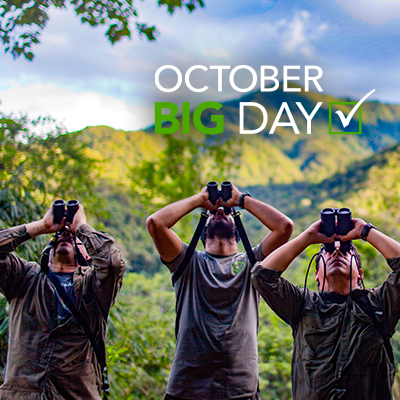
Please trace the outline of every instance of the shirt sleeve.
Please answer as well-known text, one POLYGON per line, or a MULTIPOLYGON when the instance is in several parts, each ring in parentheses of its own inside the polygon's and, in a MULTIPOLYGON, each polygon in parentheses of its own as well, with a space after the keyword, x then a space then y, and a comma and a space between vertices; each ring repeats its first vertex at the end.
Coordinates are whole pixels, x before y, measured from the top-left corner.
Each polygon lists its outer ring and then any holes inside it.
MULTIPOLYGON (((173 277, 186 255, 186 253, 189 247, 189 245, 183 242, 182 243, 182 250, 180 254, 172 261, 167 263, 161 258, 161 262, 168 267, 170 271, 175 271, 172 273, 172 277, 173 277)), ((186 270, 188 270, 189 264, 193 262, 193 257, 195 257, 196 251, 195 249, 193 256, 186 267, 185 271, 183 273, 184 275, 186 270)))
POLYGON ((380 286, 374 290, 380 299, 383 308, 387 329, 387 333, 390 337, 394 334, 396 325, 400 318, 400 256, 386 260, 392 270, 385 282, 380 286))
POLYGON ((119 250, 114 245, 114 239, 107 233, 97 231, 87 224, 83 224, 77 231, 77 236, 82 242, 92 261, 94 268, 96 280, 96 284, 95 291, 104 311, 107 313, 114 303, 122 284, 122 280, 125 269, 125 263, 119 250))
POLYGON ((27 233, 25 225, 5 229, 0 231, 0 290, 9 302, 14 297, 18 288, 22 282, 31 266, 28 262, 11 253, 13 251, 23 242, 31 238, 31 236, 27 233))
POLYGON ((258 291, 269 306, 280 318, 294 328, 298 321, 298 317, 302 306, 302 290, 281 277, 282 272, 264 268, 258 261, 252 269, 252 282, 257 291, 258 291))
POLYGON ((160 257, 161 262, 165 265, 171 270, 173 271, 177 269, 183 260, 186 254, 187 250, 189 246, 186 243, 182 242, 182 250, 180 254, 172 261, 170 262, 166 262, 161 258, 160 257))
POLYGON ((258 246, 253 247, 253 251, 255 256, 256 261, 260 261, 264 260, 265 257, 262 252, 261 247, 262 247, 261 244, 257 245, 258 246))

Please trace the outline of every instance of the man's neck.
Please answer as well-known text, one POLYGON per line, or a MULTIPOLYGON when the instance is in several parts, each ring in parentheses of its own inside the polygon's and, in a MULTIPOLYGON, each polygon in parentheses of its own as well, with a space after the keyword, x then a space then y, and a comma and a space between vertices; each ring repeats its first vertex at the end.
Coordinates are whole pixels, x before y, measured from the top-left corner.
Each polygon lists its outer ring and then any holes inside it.
POLYGON ((52 262, 51 267, 52 272, 57 273, 72 273, 75 271, 76 267, 75 265, 57 264, 53 264, 52 262))
POLYGON ((233 239, 234 240, 225 240, 214 238, 216 239, 208 240, 206 242, 205 250, 209 253, 215 255, 221 256, 225 256, 235 254, 238 252, 237 242, 233 239))
MULTIPOLYGON (((336 276, 332 283, 327 279, 325 282, 324 292, 331 292, 343 295, 348 295, 350 292, 350 283, 349 279, 338 279, 336 276)), ((354 280, 351 289, 354 289, 359 286, 357 280, 354 280)), ((320 290, 321 292, 322 288, 323 283, 320 283, 320 290)))
POLYGON ((72 261, 68 259, 66 260, 59 259, 59 257, 55 257, 51 262, 51 268, 52 272, 57 273, 69 273, 74 272, 77 266, 75 260, 72 261))

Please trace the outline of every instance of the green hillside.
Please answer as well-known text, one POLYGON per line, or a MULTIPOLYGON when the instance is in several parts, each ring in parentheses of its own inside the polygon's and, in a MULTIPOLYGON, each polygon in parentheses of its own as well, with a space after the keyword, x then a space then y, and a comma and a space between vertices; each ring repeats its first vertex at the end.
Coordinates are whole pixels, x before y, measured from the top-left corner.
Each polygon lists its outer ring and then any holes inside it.
MULTIPOLYGON (((264 200, 279 205, 280 208, 298 222, 302 221, 312 215, 317 219, 319 210, 325 207, 350 207, 359 218, 373 219, 377 224, 381 224, 394 232, 400 228, 400 221, 396 206, 400 200, 400 183, 398 178, 400 171, 400 143, 360 161, 352 163, 344 173, 336 173, 326 180, 317 183, 307 182, 302 182, 285 185, 270 185, 267 190, 262 185, 249 188, 255 195, 264 200)), ((301 224, 302 229, 306 226, 301 224)))
MULTIPOLYGON (((398 145, 400 138, 400 106, 370 102, 363 103, 363 131, 362 135, 328 135, 329 102, 350 101, 315 92, 288 93, 278 90, 271 93, 254 92, 237 100, 224 103, 222 109, 225 121, 225 133, 218 135, 205 135, 193 129, 190 135, 176 134, 177 146, 197 148, 199 155, 185 162, 195 162, 202 177, 197 177, 203 186, 210 179, 229 179, 242 189, 250 187, 254 195, 269 202, 289 215, 296 223, 296 230, 303 228, 310 222, 318 218, 319 209, 326 206, 348 206, 354 210, 354 214, 384 225, 387 230, 397 232, 399 221, 393 206, 398 201, 398 145), (253 135, 242 135, 238 134, 239 106, 240 101, 256 102, 264 106, 269 116, 267 127, 263 132, 253 135), (268 133, 279 108, 284 101, 288 103, 301 133, 296 135, 290 127, 278 127, 274 135, 268 133), (312 134, 306 134, 306 121, 296 104, 300 102, 309 113, 318 102, 324 102, 312 121, 312 134), (223 168, 222 162, 233 163, 235 168, 218 178, 216 170, 223 168), (221 158, 206 156, 206 151, 210 146, 221 151, 221 158)), ((105 217, 100 220, 116 238, 126 257, 131 270, 154 272, 161 268, 157 255, 144 227, 145 219, 150 212, 141 196, 142 190, 132 187, 133 171, 141 170, 147 161, 156 167, 166 148, 167 135, 154 134, 153 127, 143 131, 127 132, 99 126, 87 128, 79 133, 83 140, 88 141, 87 152, 101 164, 96 186, 105 199, 105 217)), ((246 112, 245 129, 254 129, 261 124, 262 115, 258 109, 252 107, 246 112)), ((266 232, 244 213, 250 234, 256 241, 266 232)), ((177 168, 167 179, 172 179, 178 187, 185 184, 183 175, 177 168)), ((206 110, 202 116, 203 123, 210 126, 211 110, 206 110)), ((178 231, 188 241, 190 229, 186 225, 186 230, 178 231)), ((344 105, 341 109, 347 114, 352 106, 344 105)), ((162 207, 162 192, 157 202, 162 207)), ((358 112, 353 121, 357 126, 358 112)), ((149 181, 143 181, 143 190, 149 181)), ((172 156, 171 162, 178 162, 172 156)), ((200 185, 192 190, 200 190, 200 185)), ((189 220, 194 228, 194 220, 189 220)), ((340 130, 335 124, 334 130, 340 130)))

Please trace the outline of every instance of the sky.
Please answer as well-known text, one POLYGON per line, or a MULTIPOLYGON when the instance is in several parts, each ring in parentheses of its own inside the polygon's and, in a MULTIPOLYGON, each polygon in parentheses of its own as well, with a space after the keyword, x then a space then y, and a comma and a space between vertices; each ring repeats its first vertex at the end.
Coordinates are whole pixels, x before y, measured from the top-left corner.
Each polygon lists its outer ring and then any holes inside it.
MULTIPOLYGON (((400 27, 400 2, 392 0, 205 0, 206 7, 190 13, 183 8, 171 16, 153 0, 137 3, 140 21, 156 25, 159 35, 156 42, 150 42, 133 32, 131 40, 123 39, 113 46, 106 40, 104 27, 93 28, 80 22, 71 7, 66 10, 51 9, 50 18, 41 36, 41 43, 34 48, 35 57, 32 63, 21 57, 15 60, 8 53, 0 52, 0 112, 17 116, 26 115, 30 118, 49 115, 69 131, 76 131, 88 126, 105 125, 124 130, 138 130, 154 123, 154 103, 160 101, 181 102, 189 101, 192 109, 203 101, 222 101, 239 98, 244 94, 233 89, 229 82, 229 71, 223 71, 222 90, 218 91, 216 71, 208 68, 218 65, 230 66, 230 70, 241 65, 250 66, 259 75, 261 66, 275 66, 279 72, 278 78, 282 78, 283 66, 301 65, 298 83, 303 83, 304 65, 315 65, 323 69, 323 75, 319 81, 324 93, 358 100, 375 88, 369 100, 400 104, 400 53, 399 49, 400 27), (191 74, 191 82, 194 87, 209 86, 203 93, 194 93, 183 83, 178 91, 164 94, 155 84, 155 72, 164 65, 174 65, 184 74, 193 65, 204 65, 208 71, 197 70, 191 74)), ((165 70, 160 75, 160 82, 166 87, 173 87, 178 80, 174 71, 165 70)), ((235 83, 242 88, 248 86, 251 74, 243 69, 235 75, 235 83)))

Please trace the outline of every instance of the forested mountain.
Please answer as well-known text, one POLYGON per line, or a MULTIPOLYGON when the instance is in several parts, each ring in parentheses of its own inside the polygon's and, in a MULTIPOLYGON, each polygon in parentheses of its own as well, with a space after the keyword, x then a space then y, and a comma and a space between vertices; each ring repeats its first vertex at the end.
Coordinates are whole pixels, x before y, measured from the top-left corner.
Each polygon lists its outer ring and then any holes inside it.
MULTIPOLYGON (((154 272, 161 267, 156 254, 144 227, 145 216, 168 202, 169 197, 163 197, 166 189, 154 178, 170 163, 178 167, 164 178, 176 186, 177 199, 185 193, 192 194, 210 179, 229 179, 242 189, 249 188, 256 197, 266 200, 286 213, 295 221, 297 231, 318 218, 319 210, 324 207, 347 206, 352 208, 353 214, 383 225, 386 230, 397 232, 399 219, 393 206, 399 198, 398 171, 398 154, 400 138, 400 106, 370 102, 362 103, 362 134, 329 135, 329 102, 352 101, 314 92, 287 94, 280 90, 270 93, 252 93, 237 100, 224 103, 222 109, 226 129, 221 135, 205 135, 193 129, 190 135, 175 134, 174 139, 169 135, 155 134, 153 127, 143 131, 130 132, 118 131, 108 127, 90 127, 78 133, 87 144, 88 154, 102 164, 97 186, 106 199, 105 209, 112 218, 102 218, 103 222, 117 238, 127 257, 131 270, 154 272), (238 134, 239 102, 257 102, 267 110, 269 119, 266 129, 255 136, 238 134), (294 134, 292 127, 278 127, 273 135, 268 133, 282 102, 287 102, 301 134, 294 134), (301 102, 309 113, 319 101, 323 103, 312 121, 312 134, 307 134, 306 121, 295 102, 301 102), (192 167, 198 181, 191 186, 183 179, 183 172, 192 167), (198 148, 195 158, 190 146, 198 148), (152 184, 151 195, 146 192, 152 184), (173 147, 167 144, 174 140, 173 147), (161 157, 165 164, 160 164, 161 157)), ((257 108, 250 106, 246 112, 245 129, 253 129, 261 125, 263 116, 257 108)), ((250 236, 257 240, 265 233, 244 213, 250 236)), ((211 110, 206 110, 202 117, 203 124, 210 126, 211 110)), ((339 132, 338 119, 332 117, 332 129, 339 132)), ((340 107, 347 116, 353 105, 344 105, 340 107)), ((190 240, 190 228, 182 233, 185 240, 190 240)), ((352 122, 358 128, 358 112, 352 122)), ((281 121, 287 120, 284 112, 281 121)))

